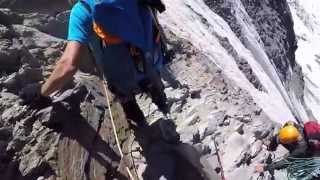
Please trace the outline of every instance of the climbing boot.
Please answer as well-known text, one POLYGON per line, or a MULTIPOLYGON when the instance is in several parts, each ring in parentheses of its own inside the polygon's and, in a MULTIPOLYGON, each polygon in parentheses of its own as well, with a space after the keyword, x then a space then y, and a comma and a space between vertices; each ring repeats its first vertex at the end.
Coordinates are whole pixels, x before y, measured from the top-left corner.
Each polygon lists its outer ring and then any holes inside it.
POLYGON ((164 114, 168 114, 170 111, 167 101, 167 98, 163 88, 155 87, 157 86, 152 86, 149 91, 153 103, 156 104, 160 111, 164 114))
POLYGON ((176 130, 176 126, 172 120, 168 119, 161 119, 160 121, 159 119, 159 124, 161 132, 162 138, 163 138, 165 142, 172 144, 178 144, 180 141, 180 136, 178 132, 176 130))

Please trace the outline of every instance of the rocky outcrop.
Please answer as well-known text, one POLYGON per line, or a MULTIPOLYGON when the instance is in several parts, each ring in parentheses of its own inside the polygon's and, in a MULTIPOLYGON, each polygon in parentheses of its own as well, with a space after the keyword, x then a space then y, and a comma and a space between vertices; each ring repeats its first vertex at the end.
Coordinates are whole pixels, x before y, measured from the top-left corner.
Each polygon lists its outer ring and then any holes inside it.
MULTIPOLYGON (((6 20, 10 18, 10 21, 0 21, 3 27, 1 37, 5 40, 1 41, 0 51, 4 54, 0 56, 1 68, 1 77, 0 82, 1 86, 0 107, 1 120, 0 129, 1 138, 0 161, 0 176, 6 179, 46 179, 50 180, 59 179, 108 179, 112 178, 123 179, 128 179, 128 175, 122 168, 120 154, 117 149, 106 102, 99 78, 93 75, 95 71, 89 62, 90 56, 85 56, 85 66, 81 65, 80 69, 91 74, 78 73, 73 81, 61 91, 52 96, 53 102, 35 102, 30 106, 24 106, 20 104, 21 100, 17 95, 20 89, 29 84, 43 81, 52 69, 54 63, 60 56, 65 42, 61 39, 50 35, 43 28, 48 24, 41 24, 51 15, 31 14, 20 14, 8 9, 1 9, 6 20)), ((210 168, 200 161, 200 157, 194 156, 199 153, 189 144, 170 144, 161 138, 160 123, 155 123, 147 132, 153 132, 152 138, 148 139, 144 131, 137 130, 133 133, 140 137, 141 142, 151 142, 151 146, 143 146, 144 154, 148 161, 148 167, 144 175, 145 179, 154 179, 158 176, 163 176, 166 167, 170 167, 168 162, 158 163, 158 156, 163 153, 174 159, 174 176, 180 179, 193 179, 203 177, 203 179, 216 178, 208 175, 210 168), (189 173, 184 172, 189 169, 189 173)), ((132 151, 130 130, 121 108, 117 102, 112 102, 112 116, 116 119, 117 134, 126 160, 124 164, 130 168, 135 176, 131 158, 132 151)))
MULTIPOLYGON (((253 100, 250 95, 236 85, 226 77, 221 69, 209 61, 208 57, 203 54, 186 40, 177 38, 173 32, 168 32, 171 46, 175 53, 173 63, 169 64, 167 75, 165 79, 168 84, 166 90, 171 107, 171 114, 177 126, 178 131, 181 136, 181 140, 190 146, 195 148, 199 154, 200 163, 195 166, 204 169, 204 172, 212 172, 209 176, 213 179, 221 179, 222 174, 230 179, 248 179, 258 177, 254 175, 253 166, 258 162, 267 158, 269 154, 264 144, 266 139, 270 138, 275 132, 278 125, 270 120, 263 111, 253 100), (221 162, 217 159, 220 158, 221 162)), ((142 98, 139 102, 145 106, 144 111, 153 122, 156 117, 161 116, 154 106, 149 107, 151 102, 142 98)), ((148 161, 140 157, 135 152, 135 156, 142 178, 145 167, 148 170, 148 161)))
MULTIPOLYGON (((218 1, 205 0, 204 2, 216 13, 226 20, 232 30, 247 48, 253 51, 248 42, 248 35, 243 30, 243 21, 246 21, 249 16, 250 20, 248 24, 252 23, 251 28, 254 28, 257 33, 256 38, 266 53, 277 72, 289 95, 290 99, 297 99, 307 109, 305 105, 303 95, 304 83, 303 76, 301 68, 295 61, 295 52, 297 48, 297 43, 295 33, 293 27, 293 19, 288 4, 286 0, 276 1, 272 0, 262 1, 249 1, 243 0, 238 2, 228 1, 218 1)), ((295 110, 301 107, 296 106, 290 109, 297 118, 301 121, 307 117, 303 111, 295 110)), ((241 62, 239 68, 242 69, 241 62)), ((290 105, 292 102, 288 102, 290 105)))
MULTIPOLYGON (((68 21, 69 15, 69 10, 71 6, 68 2, 68 0, 49 1, 47 0, 32 0, 27 2, 18 0, 11 1, 4 0, 0 0, 0 8, 9 8, 14 11, 19 13, 20 17, 11 16, 7 21, 14 24, 22 24, 29 27, 36 28, 40 31, 48 34, 53 36, 65 39, 66 38, 68 21)), ((0 22, 2 17, 0 12, 0 22)), ((12 13, 12 12, 8 10, 8 13, 12 13)))
POLYGON ((295 59, 295 52, 297 45, 295 34, 293 28, 293 20, 287 3, 285 0, 277 1, 272 0, 264 1, 249 1, 243 0, 236 3, 229 1, 218 1, 205 0, 206 4, 222 17, 224 18, 241 41, 246 45, 246 35, 242 34, 241 30, 242 26, 238 22, 242 20, 241 17, 237 17, 234 11, 238 11, 234 6, 240 5, 242 9, 241 10, 246 12, 251 19, 253 24, 259 35, 259 39, 269 57, 273 62, 278 71, 281 78, 284 82, 288 80, 287 76, 289 75, 289 68, 294 68, 296 64, 295 59))
MULTIPOLYGON (((105 179, 111 177, 127 180, 125 172, 118 172, 120 156, 113 137, 113 132, 107 111, 107 107, 99 78, 95 76, 89 76, 78 74, 73 82, 68 85, 62 93, 56 94, 52 103, 42 102, 36 102, 29 106, 23 106, 19 104, 20 100, 16 93, 27 84, 43 81, 52 65, 60 55, 64 44, 63 40, 46 34, 34 28, 21 25, 25 18, 7 9, 0 9, 1 15, 7 21, 1 21, 0 64, 1 79, 0 107, 0 176, 6 180, 17 179, 97 179, 105 179)), ((119 121, 119 128, 122 123, 126 124, 125 118, 121 119, 125 121, 119 121)))

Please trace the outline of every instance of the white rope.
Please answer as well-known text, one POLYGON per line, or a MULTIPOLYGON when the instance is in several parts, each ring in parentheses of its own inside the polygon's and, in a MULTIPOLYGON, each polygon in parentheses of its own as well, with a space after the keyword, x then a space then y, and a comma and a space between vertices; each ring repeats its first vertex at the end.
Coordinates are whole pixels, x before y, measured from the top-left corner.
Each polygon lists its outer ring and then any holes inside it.
MULTIPOLYGON (((107 98, 107 103, 109 111, 110 118, 111 122, 114 135, 116 142, 117 147, 120 154, 121 159, 122 161, 123 156, 124 156, 120 145, 118 137, 116 131, 116 127, 114 122, 113 115, 111 108, 111 104, 110 102, 109 95, 107 87, 107 82, 104 77, 103 80, 103 87, 105 92, 106 100, 107 98)), ((128 167, 126 167, 126 170, 131 180, 135 180, 128 167)))

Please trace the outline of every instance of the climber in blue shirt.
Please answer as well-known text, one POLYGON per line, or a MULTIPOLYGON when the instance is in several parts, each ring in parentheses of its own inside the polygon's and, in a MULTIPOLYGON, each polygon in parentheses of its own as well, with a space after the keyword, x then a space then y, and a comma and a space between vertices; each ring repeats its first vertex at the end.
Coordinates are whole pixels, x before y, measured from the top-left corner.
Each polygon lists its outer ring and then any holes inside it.
POLYGON ((39 84, 31 84, 21 90, 20 95, 26 104, 39 100, 62 88, 69 81, 70 81, 78 69, 80 57, 85 50, 89 48, 108 83, 109 89, 116 95, 123 107, 126 114, 127 118, 135 122, 138 126, 142 126, 146 125, 144 115, 137 103, 134 96, 139 93, 144 92, 150 95, 153 101, 165 115, 169 111, 166 101, 166 97, 160 75, 160 70, 164 61, 163 43, 158 25, 155 19, 154 12, 164 10, 163 4, 158 0, 131 1, 118 0, 114 1, 106 0, 99 1, 91 0, 83 0, 81 1, 76 1, 71 11, 69 23, 68 36, 68 42, 63 54, 49 78, 43 85, 39 84))

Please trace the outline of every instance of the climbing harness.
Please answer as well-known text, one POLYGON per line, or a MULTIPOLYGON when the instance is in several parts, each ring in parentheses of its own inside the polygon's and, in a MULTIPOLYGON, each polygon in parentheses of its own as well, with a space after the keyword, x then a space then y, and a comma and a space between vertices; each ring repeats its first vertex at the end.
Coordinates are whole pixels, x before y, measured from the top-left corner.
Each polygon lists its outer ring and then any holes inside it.
POLYGON ((221 173, 221 178, 222 180, 226 180, 224 173, 224 171, 222 161, 219 153, 219 149, 218 145, 216 141, 216 135, 215 137, 214 135, 213 140, 215 146, 217 159, 218 159, 218 162, 220 166, 221 170, 220 169, 221 173))

